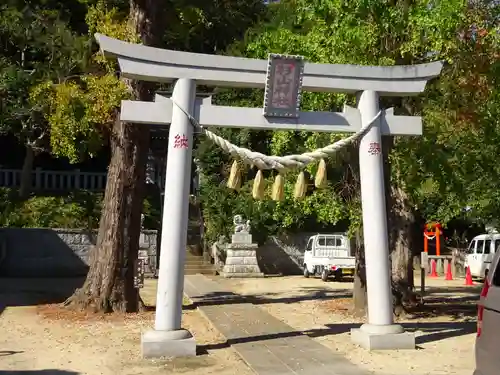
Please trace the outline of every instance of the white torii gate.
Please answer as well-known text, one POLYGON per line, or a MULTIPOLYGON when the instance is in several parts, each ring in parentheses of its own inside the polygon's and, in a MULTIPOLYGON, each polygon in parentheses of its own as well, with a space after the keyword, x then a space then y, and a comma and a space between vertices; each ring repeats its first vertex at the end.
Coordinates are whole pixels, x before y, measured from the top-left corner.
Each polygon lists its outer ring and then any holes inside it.
POLYGON ((243 108, 212 105, 210 98, 196 99, 196 84, 227 87, 265 88, 269 61, 264 60, 173 51, 132 44, 97 34, 96 38, 103 53, 117 58, 123 77, 156 82, 176 82, 171 99, 157 95, 154 102, 122 101, 121 121, 152 124, 170 124, 160 260, 155 325, 154 330, 143 333, 142 340, 143 356, 148 357, 196 355, 196 344, 191 334, 181 328, 184 271, 193 134, 193 127, 186 113, 191 114, 202 127, 229 127, 274 130, 302 130, 324 132, 357 132, 375 118, 375 122, 360 141, 359 154, 368 301, 368 323, 351 332, 352 340, 367 349, 399 349, 416 347, 413 334, 405 333, 400 325, 395 325, 393 319, 387 222, 383 172, 383 159, 380 151, 381 135, 422 135, 421 117, 395 116, 392 109, 386 110, 379 117, 379 96, 401 96, 416 95, 424 91, 427 81, 441 74, 442 62, 409 66, 391 66, 385 67, 305 63, 302 68, 302 89, 308 91, 358 93, 358 109, 346 107, 342 113, 320 112, 298 112, 288 118, 266 117, 260 108, 243 108))

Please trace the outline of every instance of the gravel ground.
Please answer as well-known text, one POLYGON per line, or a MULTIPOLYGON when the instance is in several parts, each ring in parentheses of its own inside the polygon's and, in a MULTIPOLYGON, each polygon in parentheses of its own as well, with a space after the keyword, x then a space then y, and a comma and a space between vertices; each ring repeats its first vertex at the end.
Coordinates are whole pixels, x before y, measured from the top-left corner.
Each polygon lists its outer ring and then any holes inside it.
MULTIPOLYGON (((60 302, 65 299, 60 296, 54 301, 43 294, 47 289, 54 290, 67 286, 64 281, 57 280, 55 284, 45 285, 48 281, 0 279, 0 371, 51 370, 43 375, 127 375, 192 374, 248 375, 252 373, 232 349, 219 345, 225 341, 196 310, 186 310, 183 316, 183 325, 193 333, 204 354, 195 358, 158 361, 140 359, 140 333, 152 326, 153 312, 127 316, 89 317, 82 314, 69 313, 56 305, 35 305, 40 302, 60 302)), ((350 343, 349 328, 362 321, 349 315, 352 283, 324 283, 318 279, 305 279, 301 277, 274 278, 238 280, 217 279, 235 293, 250 296, 261 308, 290 325, 293 329, 303 331, 333 350, 344 355, 359 366, 383 375, 470 375, 473 371, 473 348, 475 336, 475 309, 473 299, 479 294, 479 287, 463 287, 463 280, 447 282, 439 279, 428 279, 427 284, 432 292, 427 299, 427 310, 415 312, 401 321, 417 333, 418 349, 409 351, 368 352, 350 343), (440 303, 443 298, 455 298, 444 305, 440 303)), ((141 293, 146 302, 154 302, 156 282, 149 280, 141 293)))
MULTIPOLYGON (((224 340, 195 309, 184 312, 183 325, 193 333, 204 354, 197 357, 162 361, 144 360, 140 357, 140 332, 152 327, 153 311, 130 316, 97 317, 89 318, 82 314, 69 313, 56 305, 43 305, 45 306, 0 307, 0 373, 6 370, 51 370, 42 374, 47 375, 131 375, 184 374, 201 375, 210 374, 233 375, 248 375, 252 373, 231 348, 217 348, 224 340), (216 349, 203 350, 206 344, 215 345, 216 349)), ((16 283, 16 297, 10 292, 5 279, 0 279, 0 303, 17 301, 17 305, 34 304, 33 294, 40 296, 40 282, 32 280, 20 288, 18 280, 10 281, 16 283), (34 286, 38 286, 38 291, 33 291, 34 286), (21 298, 18 289, 23 289, 21 298)), ((147 301, 154 300, 154 282, 149 281, 143 291, 143 298, 147 301)))
POLYGON ((480 285, 475 287, 463 287, 463 280, 446 281, 438 279, 428 279, 427 284, 431 292, 427 298, 428 305, 425 311, 417 310, 399 321, 407 325, 407 329, 416 331, 418 350, 409 350, 370 352, 351 344, 349 331, 351 327, 360 325, 361 320, 349 314, 352 283, 324 282, 318 279, 305 279, 301 277, 284 277, 235 281, 217 280, 224 283, 236 293, 254 296, 260 307, 297 330, 304 331, 324 345, 343 355, 357 365, 381 375, 471 375, 474 369, 475 311, 475 299, 479 294, 480 285), (441 303, 443 298, 449 299, 446 304, 441 303))

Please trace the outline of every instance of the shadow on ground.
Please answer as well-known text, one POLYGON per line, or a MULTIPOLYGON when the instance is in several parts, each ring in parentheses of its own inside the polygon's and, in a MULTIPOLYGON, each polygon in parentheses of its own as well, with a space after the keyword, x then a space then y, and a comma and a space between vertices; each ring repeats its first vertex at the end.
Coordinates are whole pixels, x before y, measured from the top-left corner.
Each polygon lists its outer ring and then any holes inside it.
POLYGON ((24 306, 31 306, 47 304, 61 303, 71 296, 75 290, 83 285, 85 278, 50 278, 0 278, 0 315, 7 307, 24 306))
POLYGON ((46 369, 48 370, 43 370, 21 371, 4 371, 0 370, 0 375, 76 375, 80 374, 77 372, 62 370, 50 369, 46 369))
MULTIPOLYGON (((416 334, 416 346, 420 345, 474 333, 476 329, 476 324, 472 319, 476 314, 480 288, 470 287, 445 287, 441 288, 432 288, 424 299, 424 303, 409 308, 410 321, 402 323, 406 330, 416 334), (418 322, 419 319, 445 317, 453 319, 455 321, 435 322, 418 322)), ((257 304, 291 303, 314 300, 320 301, 326 309, 332 303, 333 310, 339 308, 336 300, 341 299, 347 304, 352 296, 351 290, 306 287, 297 290, 295 295, 291 297, 284 297, 277 293, 271 293, 252 295, 242 295, 231 292, 216 292, 194 297, 192 308, 203 306, 245 303, 257 304)), ((352 328, 357 328, 361 324, 338 323, 340 324, 328 324, 321 328, 302 331, 292 331, 229 339, 225 343, 204 345, 199 347, 200 354, 207 353, 212 350, 250 342, 264 344, 275 339, 297 337, 297 336, 322 337, 349 333, 352 328)))
POLYGON ((0 350, 0 357, 4 357, 13 355, 18 354, 24 353, 24 351, 18 351, 4 350, 0 350))
MULTIPOLYGON (((88 266, 62 238, 56 230, 40 228, 0 228, 0 315, 7 306, 30 306, 42 304, 62 302, 72 294, 75 289, 81 286, 88 270, 88 266)), ((89 242, 95 241, 92 233, 88 233, 89 242)))
POLYGON ((407 312, 412 315, 412 319, 421 319, 447 316, 453 319, 459 319, 475 317, 477 314, 477 303, 479 300, 480 290, 480 286, 476 287, 461 287, 439 288, 434 288, 425 294, 422 303, 407 308, 407 312))
MULTIPOLYGON (((416 345, 420 345, 426 343, 434 342, 450 338, 462 336, 476 332, 476 322, 429 322, 409 323, 405 322, 401 323, 407 332, 416 332, 416 345)), ((350 329, 359 327, 359 324, 327 324, 328 330, 327 335, 332 334, 340 334, 350 332, 350 329)), ((313 332, 306 332, 311 337, 325 336, 324 332, 313 332)))
MULTIPOLYGON (((358 328, 360 324, 341 323, 339 324, 327 324, 325 328, 302 331, 294 331, 246 337, 235 339, 230 339, 223 343, 215 344, 200 345, 198 348, 198 354, 206 354, 210 351, 229 347, 235 345, 252 342, 266 345, 266 342, 274 339, 295 337, 304 335, 313 338, 349 333, 352 328, 358 328)), ((435 322, 431 323, 403 323, 405 330, 416 333, 416 346, 427 343, 434 342, 450 338, 457 337, 473 333, 476 331, 476 324, 472 322, 435 322)))
MULTIPOLYGON (((447 287, 435 286, 426 286, 426 294, 434 295, 437 294, 479 294, 483 285, 479 283, 476 283, 472 286, 451 286, 447 287)), ((420 293, 420 286, 416 286, 416 291, 420 293)))
POLYGON ((243 295, 231 292, 215 292, 191 297, 193 304, 189 305, 189 307, 194 309, 201 306, 222 305, 248 303, 257 305, 261 304, 284 303, 290 304, 304 301, 321 300, 331 300, 341 298, 350 298, 353 294, 348 290, 333 290, 321 288, 312 288, 309 287, 297 289, 297 295, 290 297, 280 297, 281 293, 268 293, 256 295, 243 295))
MULTIPOLYGON (((291 304, 306 301, 320 301, 324 303, 324 308, 328 309, 329 301, 352 298, 352 290, 309 287, 304 287, 296 290, 296 295, 283 297, 280 293, 269 293, 249 295, 244 295, 228 291, 216 292, 191 297, 193 303, 185 307, 187 309, 195 309, 198 307, 216 305, 224 305, 248 303, 256 305, 266 304, 281 303, 291 304)), ((441 317, 449 317, 455 320, 474 317, 477 315, 477 302, 479 299, 480 287, 450 287, 448 288, 431 288, 424 297, 424 304, 420 303, 406 308, 407 313, 410 315, 412 320, 441 317)), ((339 307, 335 304, 332 312, 339 307)))

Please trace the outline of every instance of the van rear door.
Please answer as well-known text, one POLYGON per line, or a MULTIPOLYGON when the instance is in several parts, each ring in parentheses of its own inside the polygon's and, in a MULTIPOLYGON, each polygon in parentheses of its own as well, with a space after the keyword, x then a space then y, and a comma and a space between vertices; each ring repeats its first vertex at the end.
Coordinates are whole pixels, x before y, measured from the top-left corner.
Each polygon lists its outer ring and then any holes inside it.
POLYGON ((468 256, 468 262, 470 269, 471 275, 474 277, 481 277, 482 275, 481 271, 484 263, 482 257, 483 256, 485 240, 483 239, 476 239, 476 244, 474 252, 468 256))
POLYGON ((489 271, 491 263, 494 255, 495 243, 494 239, 493 238, 489 238, 487 239, 486 239, 483 253, 481 257, 482 266, 481 271, 481 278, 487 277, 486 276, 489 271))

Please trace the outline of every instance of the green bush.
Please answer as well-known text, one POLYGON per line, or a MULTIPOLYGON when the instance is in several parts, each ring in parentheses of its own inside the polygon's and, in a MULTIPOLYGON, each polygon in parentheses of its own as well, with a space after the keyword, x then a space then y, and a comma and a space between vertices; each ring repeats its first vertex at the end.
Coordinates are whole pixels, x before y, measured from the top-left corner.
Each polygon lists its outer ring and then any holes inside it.
POLYGON ((98 194, 86 192, 77 192, 62 196, 34 196, 27 200, 23 201, 18 200, 11 192, 3 188, 0 192, 0 197, 4 198, 1 208, 0 225, 7 227, 31 227, 54 228, 96 228, 98 225, 102 199, 102 194, 98 194))
POLYGON ((85 219, 85 210, 78 203, 68 202, 64 202, 64 199, 57 197, 36 197, 28 200, 16 210, 11 212, 6 218, 4 226, 27 227, 64 227, 68 228, 81 227, 87 227, 87 223, 85 219))
MULTIPOLYGON (((64 195, 34 196, 27 200, 21 202, 16 196, 16 192, 9 189, 0 188, 0 226, 5 227, 67 228, 76 228, 97 229, 99 224, 103 197, 103 193, 97 193, 85 191, 72 192, 64 195)), ((145 218, 144 223, 147 228, 154 227, 154 223, 157 219, 159 210, 155 209, 146 199, 144 202, 144 210, 145 218)))

